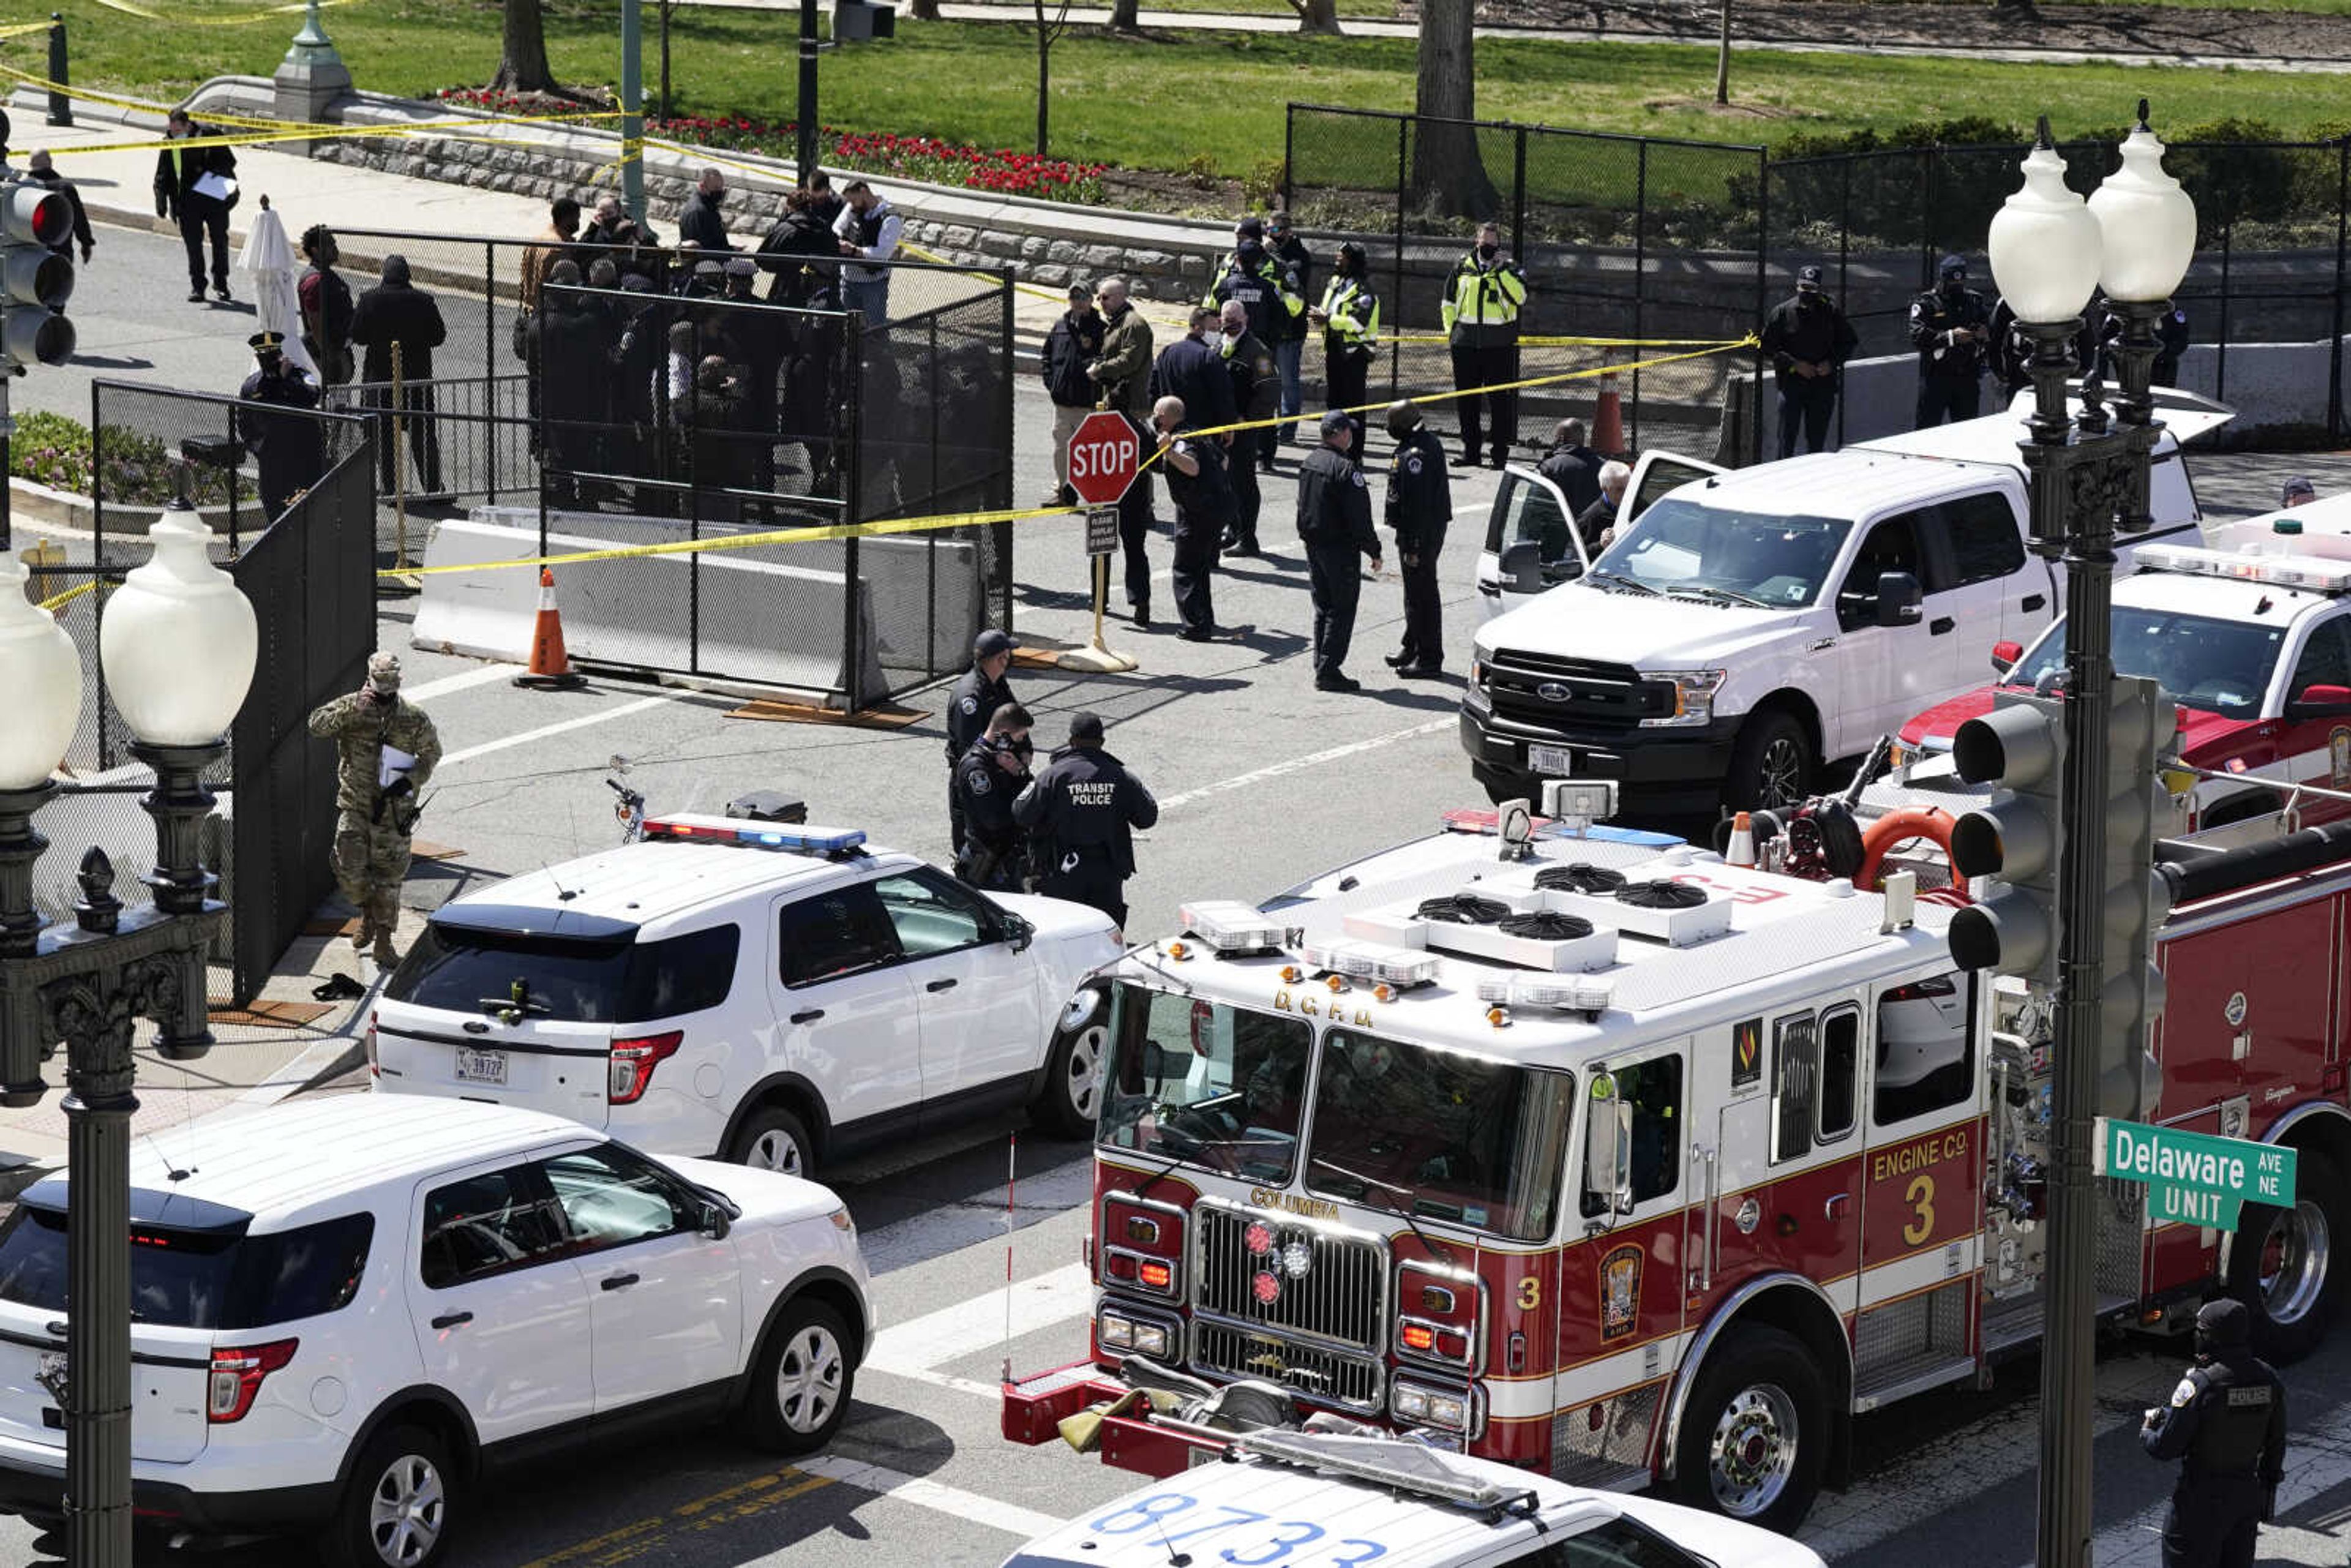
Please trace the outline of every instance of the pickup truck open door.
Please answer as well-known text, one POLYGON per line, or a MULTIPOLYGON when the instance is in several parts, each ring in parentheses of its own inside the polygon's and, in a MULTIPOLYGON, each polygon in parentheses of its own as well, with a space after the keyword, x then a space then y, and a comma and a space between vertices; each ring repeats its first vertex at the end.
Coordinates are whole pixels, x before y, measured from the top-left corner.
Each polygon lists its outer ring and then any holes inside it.
MULTIPOLYGON (((1588 571, 1594 555, 1578 533, 1560 487, 1530 467, 1513 465, 1506 469, 1490 510, 1476 573, 1481 622, 1520 606, 1548 589, 1576 579, 1588 571)), ((1655 500, 1681 485, 1724 470, 1716 465, 1667 452, 1645 454, 1634 466, 1616 524, 1619 532, 1655 500)))

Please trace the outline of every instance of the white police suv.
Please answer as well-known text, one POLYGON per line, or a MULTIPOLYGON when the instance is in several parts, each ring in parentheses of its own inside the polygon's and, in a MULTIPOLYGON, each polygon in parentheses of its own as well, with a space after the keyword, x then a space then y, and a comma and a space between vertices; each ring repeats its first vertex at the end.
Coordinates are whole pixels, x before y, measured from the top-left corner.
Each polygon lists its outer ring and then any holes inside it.
MULTIPOLYGON (((317 1560, 342 1568, 434 1568, 497 1467, 577 1440, 677 1419, 732 1415, 758 1447, 800 1454, 826 1443, 841 1422, 874 1326, 866 1273, 845 1207, 827 1188, 781 1174, 693 1160, 658 1160, 569 1121, 520 1111, 364 1094, 306 1101, 136 1139, 131 1150, 132 1473, 140 1524, 180 1543, 318 1531, 317 1560)), ((0 1510, 49 1522, 61 1511, 66 1460, 67 1192, 60 1177, 28 1187, 0 1230, 0 1510)))
POLYGON ((981 894, 911 855, 865 849, 861 831, 715 817, 651 818, 643 840, 489 886, 441 907, 387 984, 371 1030, 378 1090, 528 1106, 606 1129, 657 1152, 705 1155, 802 1175, 856 1148, 1004 1106, 1024 1104, 1052 1132, 1084 1137, 1093 1126, 1106 1011, 1086 981, 1122 950, 1109 918, 1087 906, 1041 897, 981 894))
POLYGON ((1221 1461, 1207 1462, 1094 1509, 1012 1554, 1003 1568, 1165 1568, 1172 1563, 1295 1564, 1315 1568, 1823 1568, 1819 1555, 1792 1540, 1757 1527, 1671 1503, 1580 1488, 1392 1437, 1264 1431, 1236 1438, 1221 1461))

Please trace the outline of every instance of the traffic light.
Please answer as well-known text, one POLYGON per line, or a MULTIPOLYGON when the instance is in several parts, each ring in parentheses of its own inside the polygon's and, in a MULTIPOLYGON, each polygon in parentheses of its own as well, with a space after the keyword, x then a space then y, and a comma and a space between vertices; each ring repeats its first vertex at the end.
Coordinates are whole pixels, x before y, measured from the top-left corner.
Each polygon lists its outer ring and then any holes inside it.
POLYGON ((9 373, 28 361, 52 365, 69 359, 77 343, 74 324, 59 312, 75 287, 75 268, 69 249, 72 237, 72 205, 65 193, 37 183, 17 180, 0 187, 0 357, 9 373))
POLYGON ((1952 757, 1956 771, 1968 783, 1997 783, 2002 789, 1989 805, 1962 814, 1951 830, 1950 854, 1955 872, 1969 877, 1997 877, 2001 885, 1954 915, 1948 938, 1958 967, 2022 977, 2053 994, 2057 987, 2058 870, 2064 836, 2062 793, 2065 746, 2059 699, 2001 691, 1992 713, 1963 723, 1955 734, 1952 757))
POLYGON ((2160 1091, 2160 1073, 2147 1050, 2149 1029, 2164 1007, 2164 982, 2153 961, 2155 936, 2169 909, 2168 886, 2155 875, 2155 844, 2168 812, 2168 795, 2157 773, 2176 727, 2176 711, 2150 679, 2116 676, 2109 698, 2102 908, 2105 925, 2103 946, 2099 1113, 2135 1120, 2153 1111, 2160 1091))

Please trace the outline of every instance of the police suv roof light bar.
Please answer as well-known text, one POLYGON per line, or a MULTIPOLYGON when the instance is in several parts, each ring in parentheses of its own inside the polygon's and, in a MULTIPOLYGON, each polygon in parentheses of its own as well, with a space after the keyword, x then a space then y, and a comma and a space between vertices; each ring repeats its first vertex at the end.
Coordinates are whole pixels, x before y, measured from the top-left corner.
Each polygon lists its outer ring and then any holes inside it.
POLYGON ((2292 555, 2252 555, 2199 547, 2152 545, 2140 547, 2137 559, 2141 570, 2188 575, 2199 575, 2335 595, 2351 591, 2351 565, 2314 557, 2292 555))
POLYGON ((645 840, 709 842, 826 856, 842 856, 858 852, 867 837, 862 831, 814 826, 777 824, 705 815, 683 814, 647 818, 643 829, 645 840))

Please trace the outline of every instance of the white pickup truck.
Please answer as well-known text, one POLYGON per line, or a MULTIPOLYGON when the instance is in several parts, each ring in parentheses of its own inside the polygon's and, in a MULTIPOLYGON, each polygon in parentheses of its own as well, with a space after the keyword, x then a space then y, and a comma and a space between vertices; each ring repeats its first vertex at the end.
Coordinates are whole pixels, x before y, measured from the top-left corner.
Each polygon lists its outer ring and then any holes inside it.
MULTIPOLYGON (((2022 403, 2002 413, 1729 472, 1665 454, 1645 456, 1628 486, 1613 542, 1593 560, 1570 526, 1567 553, 1546 566, 1540 539, 1565 504, 1550 483, 1527 468, 1507 473, 1490 515, 1477 584, 1489 616, 1478 631, 1459 720, 1474 774, 1496 800, 1533 796, 1542 777, 1615 779, 1626 807, 1652 815, 1782 804, 1806 797, 1824 766, 1857 755, 1917 713, 1978 685, 1995 643, 2030 643, 2062 609, 2062 573, 2028 553, 2022 403)), ((2156 527, 2117 547, 2121 570, 2139 544, 2202 544, 2201 516, 2179 444, 2231 418, 2225 405, 2163 388, 2149 506, 2156 527)))

